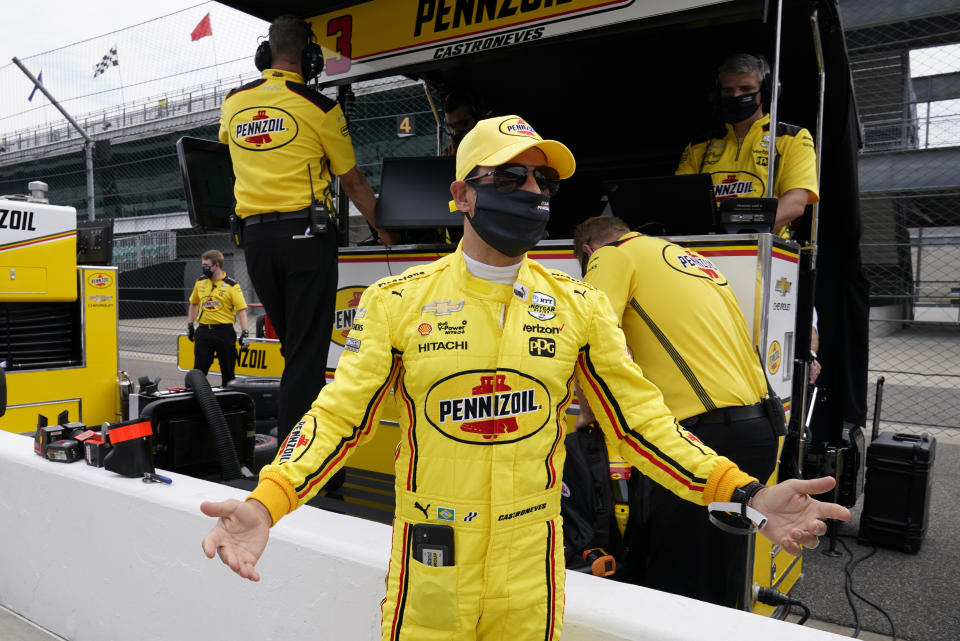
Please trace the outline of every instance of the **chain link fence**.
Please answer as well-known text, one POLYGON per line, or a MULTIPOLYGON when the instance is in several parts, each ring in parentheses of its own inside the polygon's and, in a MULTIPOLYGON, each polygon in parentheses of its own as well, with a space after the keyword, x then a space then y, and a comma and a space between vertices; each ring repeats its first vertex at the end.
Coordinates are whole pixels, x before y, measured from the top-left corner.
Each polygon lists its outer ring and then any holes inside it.
MULTIPOLYGON (((209 249, 218 249, 226 256, 225 271, 239 282, 251 307, 250 328, 262 312, 246 273, 243 252, 232 244, 227 233, 198 233, 188 226, 185 196, 174 144, 182 135, 216 140, 221 102, 230 90, 259 77, 252 60, 258 39, 267 33, 267 23, 212 1, 120 30, 20 60, 94 141, 92 150, 93 216, 89 210, 85 139, 13 62, 0 68, 0 194, 25 194, 29 181, 42 180, 48 184, 51 203, 76 207, 79 220, 115 220, 112 263, 118 267, 120 291, 120 346, 125 353, 175 357, 176 335, 185 331, 188 297, 199 274, 200 254, 209 249), (154 230, 125 235, 116 222, 137 217, 137 228, 154 230), (193 39, 206 31, 200 25, 209 14, 209 34, 193 39)), ((437 111, 441 101, 436 91, 406 78, 394 77, 358 83, 341 102, 350 122, 358 168, 366 174, 374 191, 379 192, 381 159, 390 156, 433 156, 447 143, 437 111)), ((350 242, 358 242, 370 237, 369 229, 357 211, 350 215, 350 242)), ((339 99, 336 87, 321 90, 329 98, 339 99)))
MULTIPOLYGON (((942 10, 939 15, 910 16, 910 3, 882 0, 870 3, 850 2, 844 17, 852 73, 863 132, 863 147, 860 159, 860 185, 863 222, 862 251, 865 272, 870 282, 871 319, 869 381, 872 387, 880 376, 885 380, 881 419, 899 429, 926 431, 942 437, 960 438, 960 278, 955 267, 960 253, 960 5, 942 10)), ((874 413, 875 401, 870 399, 870 415, 874 413)))

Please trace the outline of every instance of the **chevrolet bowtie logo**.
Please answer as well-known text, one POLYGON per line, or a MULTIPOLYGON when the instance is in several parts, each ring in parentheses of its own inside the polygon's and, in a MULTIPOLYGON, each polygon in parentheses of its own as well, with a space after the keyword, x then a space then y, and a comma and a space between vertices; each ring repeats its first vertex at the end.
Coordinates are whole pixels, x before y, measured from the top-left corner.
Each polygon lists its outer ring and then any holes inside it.
POLYGON ((790 290, 792 286, 792 282, 785 277, 781 277, 775 284, 775 288, 782 296, 786 296, 790 290))
POLYGON ((423 307, 422 313, 433 312, 435 316, 448 315, 453 312, 459 311, 463 309, 465 301, 453 303, 449 300, 443 300, 441 301, 436 301, 423 307))

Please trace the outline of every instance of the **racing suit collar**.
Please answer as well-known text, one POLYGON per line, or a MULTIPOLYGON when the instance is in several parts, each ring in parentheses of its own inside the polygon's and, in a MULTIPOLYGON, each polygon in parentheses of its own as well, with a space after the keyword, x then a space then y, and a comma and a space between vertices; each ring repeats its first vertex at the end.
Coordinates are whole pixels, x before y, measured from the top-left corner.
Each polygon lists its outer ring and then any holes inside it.
POLYGON ((279 69, 269 68, 262 71, 262 78, 267 79, 271 79, 282 78, 286 80, 302 84, 305 84, 302 75, 294 72, 279 69))
MULTIPOLYGON (((494 300, 503 303, 508 303, 513 295, 513 288, 509 285, 493 282, 473 276, 467 268, 463 253, 461 241, 456 251, 456 265, 467 293, 477 298, 494 300)), ((519 283, 529 282, 529 259, 525 253, 522 260, 517 277, 519 283)))

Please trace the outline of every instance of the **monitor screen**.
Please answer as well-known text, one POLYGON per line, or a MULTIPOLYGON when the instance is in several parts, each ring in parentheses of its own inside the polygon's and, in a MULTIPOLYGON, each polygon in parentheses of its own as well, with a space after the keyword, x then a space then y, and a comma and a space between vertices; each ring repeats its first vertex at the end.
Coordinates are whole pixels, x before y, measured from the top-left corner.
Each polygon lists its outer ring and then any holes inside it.
POLYGON ((176 144, 178 157, 191 224, 195 227, 219 229, 229 229, 229 219, 235 208, 234 187, 234 175, 228 145, 220 142, 189 137, 181 137, 176 144))
POLYGON ((407 229, 462 226, 462 216, 449 210, 448 202, 452 199, 449 186, 455 179, 455 157, 394 157, 383 159, 380 189, 376 214, 378 227, 402 229, 407 229))
POLYGON ((690 174, 613 180, 602 183, 613 215, 622 219, 635 231, 654 236, 702 235, 718 231, 718 219, 713 187, 710 176, 706 174, 690 174))

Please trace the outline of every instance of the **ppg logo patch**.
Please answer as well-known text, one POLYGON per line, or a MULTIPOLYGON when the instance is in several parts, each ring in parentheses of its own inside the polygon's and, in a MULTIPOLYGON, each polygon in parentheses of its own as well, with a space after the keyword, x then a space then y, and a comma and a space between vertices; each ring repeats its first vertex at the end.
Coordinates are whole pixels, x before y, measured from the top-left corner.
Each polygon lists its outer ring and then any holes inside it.
POLYGON ((530 337, 528 343, 529 355, 549 358, 553 358, 556 350, 554 339, 545 337, 530 337))

